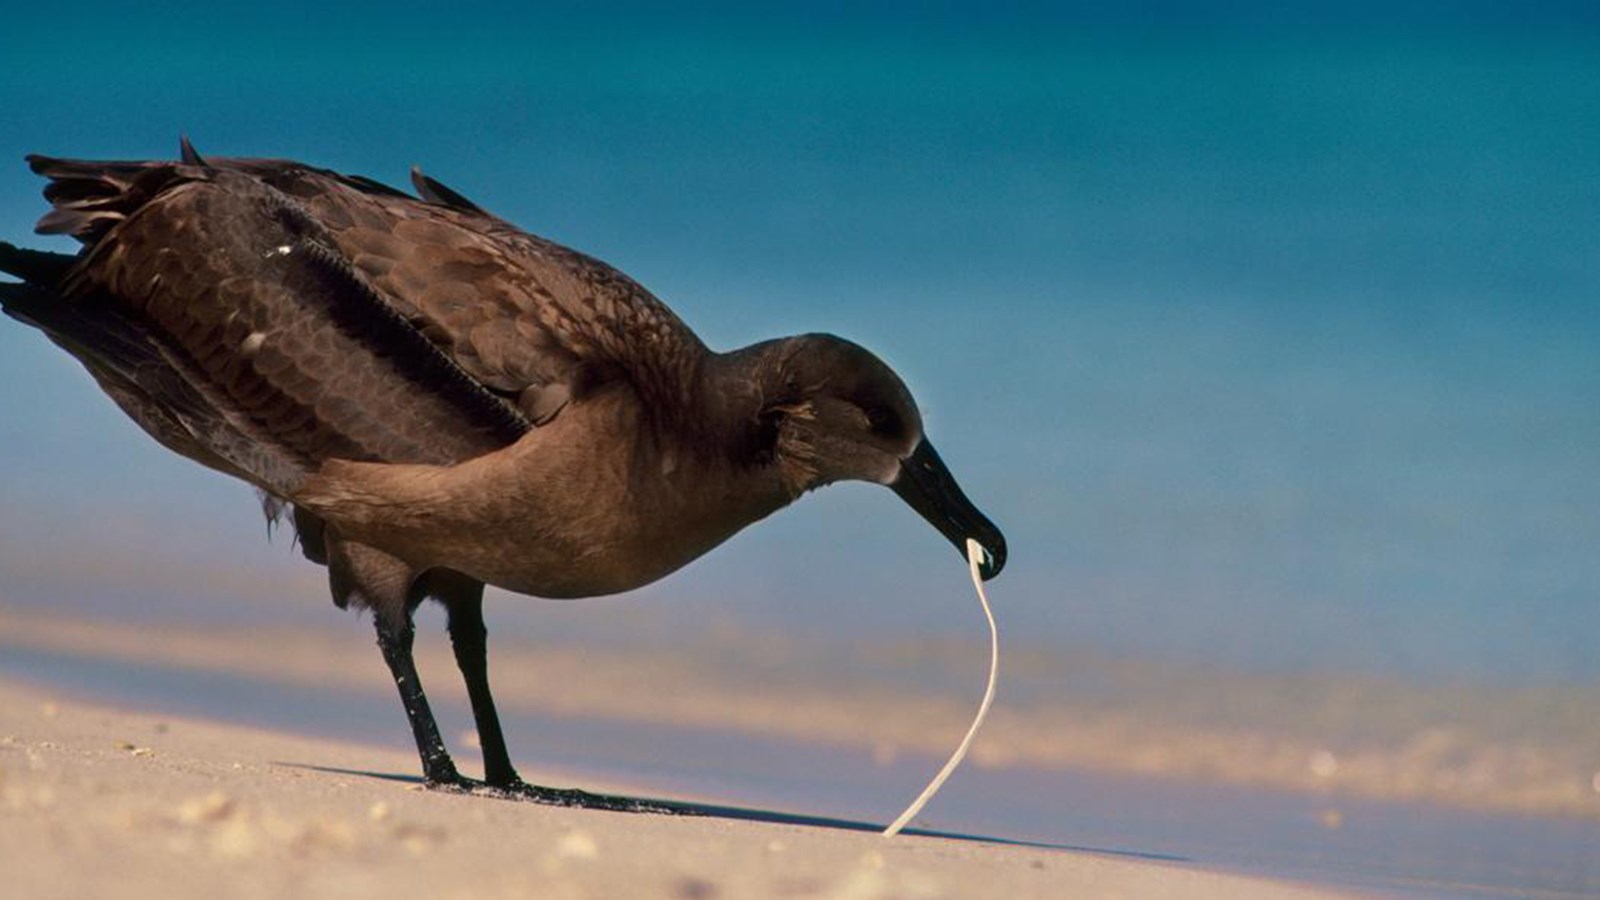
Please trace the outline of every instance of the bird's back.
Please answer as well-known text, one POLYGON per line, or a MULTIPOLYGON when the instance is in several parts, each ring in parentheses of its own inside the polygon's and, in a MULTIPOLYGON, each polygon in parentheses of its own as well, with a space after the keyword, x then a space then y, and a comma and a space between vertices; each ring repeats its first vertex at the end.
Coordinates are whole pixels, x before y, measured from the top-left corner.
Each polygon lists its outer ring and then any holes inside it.
MULTIPOLYGON (((40 327, 81 360, 123 408, 168 447, 285 497, 326 459, 449 465, 503 447, 588 394, 624 380, 646 400, 679 392, 703 346, 663 304, 609 266, 508 226, 442 185, 416 174, 422 200, 370 181, 280 160, 202 160, 187 150, 183 162, 82 162, 31 157, 53 206, 39 230, 73 234, 86 248, 72 265, 22 266, 29 284, 5 286, 5 310, 40 327)), ((17 269, 20 252, 11 247, 0 268, 17 269)))

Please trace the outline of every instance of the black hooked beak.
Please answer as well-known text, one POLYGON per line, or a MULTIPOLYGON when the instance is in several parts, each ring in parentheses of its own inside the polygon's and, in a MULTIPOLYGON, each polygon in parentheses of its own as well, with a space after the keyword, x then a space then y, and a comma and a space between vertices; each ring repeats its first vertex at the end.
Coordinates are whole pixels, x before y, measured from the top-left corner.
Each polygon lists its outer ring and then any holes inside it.
POLYGON ((986 558, 980 561, 979 573, 986 581, 999 574, 1006 562, 1006 545, 1002 533, 965 496, 928 440, 922 440, 908 457, 902 459, 900 472, 889 486, 908 504, 951 541, 965 559, 967 538, 976 540, 986 553, 986 558))

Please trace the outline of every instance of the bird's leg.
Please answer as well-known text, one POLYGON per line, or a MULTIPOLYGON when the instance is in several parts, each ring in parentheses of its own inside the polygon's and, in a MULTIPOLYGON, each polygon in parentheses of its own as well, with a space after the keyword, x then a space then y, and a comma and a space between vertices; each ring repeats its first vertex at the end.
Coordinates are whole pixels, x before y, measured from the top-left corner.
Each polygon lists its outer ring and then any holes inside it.
POLYGON ((471 784, 459 774, 446 749, 423 689, 413 659, 414 626, 411 614, 424 596, 414 570, 400 559, 369 546, 343 540, 330 530, 324 537, 331 589, 336 605, 372 609, 380 649, 396 685, 414 735, 426 780, 430 786, 465 788, 471 784))
POLYGON ((387 621, 393 617, 380 614, 375 617, 379 645, 399 692, 416 741, 426 781, 433 786, 466 786, 466 781, 459 774, 443 742, 436 722, 419 680, 412 653, 414 629, 410 613, 405 611, 398 624, 387 621))
POLYGON ((522 780, 511 763, 487 678, 486 629, 482 613, 482 583, 453 573, 436 571, 430 575, 427 592, 446 604, 449 616, 449 630, 456 660, 465 681, 476 722, 483 756, 486 784, 507 794, 546 804, 620 811, 682 814, 686 808, 624 797, 589 793, 581 790, 552 788, 530 784, 522 780))
POLYGON ((507 790, 517 790, 526 787, 511 763, 487 678, 486 629, 482 613, 483 583, 456 576, 445 582, 435 581, 435 595, 446 604, 448 611, 448 627, 456 661, 466 684, 481 746, 486 782, 489 786, 507 790))

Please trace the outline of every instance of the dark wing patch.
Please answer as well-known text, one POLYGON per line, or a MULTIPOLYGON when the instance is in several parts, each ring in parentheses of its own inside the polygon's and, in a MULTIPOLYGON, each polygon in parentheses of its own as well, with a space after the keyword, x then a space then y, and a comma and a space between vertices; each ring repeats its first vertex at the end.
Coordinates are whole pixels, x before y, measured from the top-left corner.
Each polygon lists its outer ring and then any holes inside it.
POLYGON ((515 228, 425 175, 417 188, 434 203, 365 188, 356 178, 292 163, 255 160, 212 160, 213 164, 246 170, 300 201, 331 234, 343 255, 389 302, 479 380, 518 405, 527 417, 542 422, 565 402, 579 402, 591 392, 624 381, 639 394, 646 410, 682 408, 706 348, 681 320, 639 284, 603 262, 515 228))
POLYGON ((530 427, 514 409, 487 391, 415 329, 345 262, 325 231, 301 208, 250 176, 218 169, 207 178, 178 185, 136 211, 89 254, 79 275, 84 298, 99 290, 151 324, 261 437, 312 465, 327 457, 445 464, 503 447, 530 427))
POLYGON ((0 242, 0 271, 13 275, 25 281, 43 288, 52 288, 61 282, 70 270, 76 258, 71 255, 21 248, 6 242, 0 242))
MULTIPOLYGON (((430 178, 418 178, 426 203, 373 181, 284 161, 207 157, 203 166, 166 163, 85 163, 36 159, 35 168, 55 179, 47 192, 72 206, 59 224, 91 243, 118 229, 96 252, 124 247, 98 265, 132 267, 161 280, 162 316, 202 319, 203 329, 217 329, 236 303, 274 313, 241 334, 185 336, 206 345, 264 334, 245 369, 273 382, 271 388, 239 387, 253 403, 257 391, 310 405, 312 430, 296 439, 315 452, 325 427, 355 439, 374 458, 417 461, 420 435, 404 439, 363 421, 390 419, 400 412, 396 397, 381 414, 365 414, 359 396, 341 400, 320 395, 316 386, 344 376, 341 343, 352 339, 370 371, 395 374, 393 360, 372 348, 415 345, 399 333, 421 337, 491 397, 513 408, 527 424, 546 422, 567 405, 614 384, 628 384, 648 411, 681 409, 706 348, 674 314, 639 285, 606 264, 516 229, 430 178), (126 221, 133 212, 164 207, 187 182, 206 182, 211 205, 170 217, 135 246, 126 221), (357 307, 393 312, 374 327, 386 337, 329 312, 348 297, 360 297, 357 307), (287 206, 303 211, 309 223, 262 224, 264 197, 276 197, 275 216, 287 206), (226 303, 200 297, 207 278, 226 303), (269 259, 266 252, 282 245, 292 251, 269 259), (187 285, 183 298, 172 291, 179 282, 187 285)), ((449 377, 442 382, 401 372, 395 383, 424 393, 461 414, 463 407, 449 377)), ((474 418, 467 443, 478 449, 484 420, 474 418)), ((127 289, 147 296, 153 289, 129 276, 127 289)), ((471 455, 458 448, 420 454, 426 457, 471 455)), ((438 408, 419 419, 437 423, 438 408)), ((197 328, 174 319, 173 329, 197 328)))
POLYGON ((97 297, 68 302, 51 290, 27 284, 0 284, 0 304, 6 313, 43 331, 50 339, 80 361, 112 400, 151 436, 171 450, 214 469, 270 489, 282 490, 307 475, 306 461, 261 435, 249 419, 230 410, 225 398, 204 377, 194 364, 141 318, 119 309, 112 298, 97 297))
POLYGON ((303 169, 293 173, 293 191, 328 230, 346 259, 408 320, 480 382, 514 403, 530 421, 545 422, 563 407, 611 384, 630 383, 645 399, 657 394, 681 395, 681 384, 694 367, 662 362, 672 353, 687 359, 705 352, 695 335, 652 296, 607 266, 517 230, 500 220, 448 206, 356 192, 323 173, 303 169))

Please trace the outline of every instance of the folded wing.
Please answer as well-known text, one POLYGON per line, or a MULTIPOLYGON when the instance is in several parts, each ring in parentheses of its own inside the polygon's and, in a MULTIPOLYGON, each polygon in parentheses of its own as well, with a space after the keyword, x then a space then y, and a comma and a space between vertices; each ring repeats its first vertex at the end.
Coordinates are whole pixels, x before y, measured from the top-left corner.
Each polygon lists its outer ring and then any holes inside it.
POLYGON ((602 263, 515 229, 439 183, 426 179, 428 202, 375 183, 278 160, 203 160, 191 153, 182 163, 104 163, 33 158, 34 169, 52 179, 46 193, 54 207, 39 229, 72 234, 88 246, 62 282, 33 291, 29 317, 85 362, 96 375, 150 408, 136 420, 160 423, 165 444, 282 496, 295 480, 327 458, 446 464, 500 448, 594 391, 622 383, 648 395, 683 390, 680 361, 701 347, 691 331, 644 289, 602 263), (141 381, 116 376, 124 370, 145 373, 141 381))

